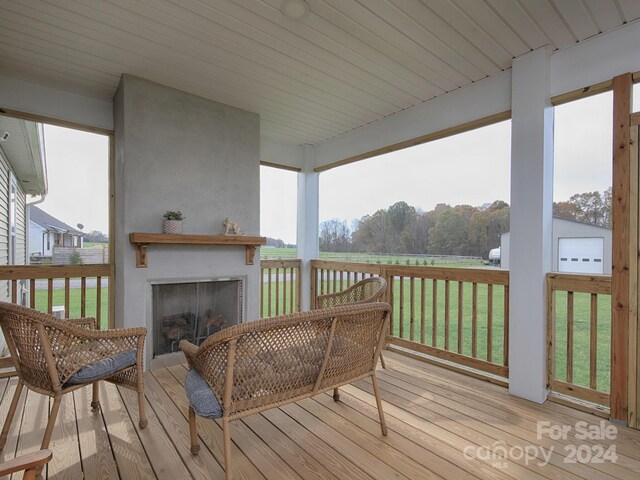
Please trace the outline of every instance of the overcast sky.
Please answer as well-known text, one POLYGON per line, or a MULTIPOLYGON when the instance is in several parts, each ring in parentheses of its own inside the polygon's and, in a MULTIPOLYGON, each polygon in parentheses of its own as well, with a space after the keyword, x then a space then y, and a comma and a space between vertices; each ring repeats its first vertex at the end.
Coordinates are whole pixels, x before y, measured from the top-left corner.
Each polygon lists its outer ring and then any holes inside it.
MULTIPOLYGON (((425 211, 431 210, 437 203, 481 205, 496 200, 510 201, 510 121, 479 129, 320 173, 320 221, 336 218, 352 221, 401 200, 425 211)), ((49 126, 45 130, 49 193, 41 208, 74 227, 79 223, 85 224, 84 231, 98 230, 108 233, 108 137, 49 126)), ((611 128, 612 95, 607 93, 555 108, 555 132, 554 201, 567 200, 571 194, 596 190, 603 191, 611 185, 611 128)), ((296 243, 296 173, 261 166, 261 234, 296 243)), ((635 85, 634 111, 640 111, 640 87, 635 85)))
POLYGON ((60 220, 75 228, 79 222, 84 225, 84 232, 97 230, 108 233, 109 229, 108 198, 108 137, 49 125, 45 125, 44 131, 49 192, 45 200, 39 207, 60 220))

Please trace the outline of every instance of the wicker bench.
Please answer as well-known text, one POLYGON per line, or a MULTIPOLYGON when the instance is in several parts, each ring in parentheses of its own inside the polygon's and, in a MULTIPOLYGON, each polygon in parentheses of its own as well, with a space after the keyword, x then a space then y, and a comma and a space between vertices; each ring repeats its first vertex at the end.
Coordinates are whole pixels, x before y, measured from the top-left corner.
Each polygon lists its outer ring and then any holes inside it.
POLYGON ((196 426, 196 415, 208 418, 222 418, 226 479, 231 479, 231 446, 229 422, 252 414, 307 398, 334 389, 334 399, 338 400, 338 387, 369 377, 372 381, 383 435, 387 434, 375 373, 377 360, 388 330, 390 306, 385 303, 370 303, 317 310, 258 320, 229 328, 210 337, 199 347, 183 340, 180 345, 191 367, 184 384, 189 402, 189 420, 191 436, 191 452, 195 455, 199 450, 196 426))

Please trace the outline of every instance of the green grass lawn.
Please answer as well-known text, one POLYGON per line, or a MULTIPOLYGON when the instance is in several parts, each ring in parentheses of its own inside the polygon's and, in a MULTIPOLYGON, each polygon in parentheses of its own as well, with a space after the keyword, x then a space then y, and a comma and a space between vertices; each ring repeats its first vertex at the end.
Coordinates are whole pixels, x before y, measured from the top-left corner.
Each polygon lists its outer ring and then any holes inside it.
MULTIPOLYGON (((79 318, 81 315, 81 289, 77 288, 70 288, 70 307, 69 318, 79 318)), ((90 317, 95 317, 96 313, 97 297, 97 288, 86 288, 86 309, 85 316, 90 317)), ((108 298, 108 287, 101 287, 101 329, 108 329, 108 318, 109 314, 108 309, 109 305, 108 298)), ((45 313, 48 309, 48 300, 47 289, 36 290, 36 309, 45 313)), ((58 289, 53 291, 53 306, 65 306, 65 294, 64 289, 58 289)))

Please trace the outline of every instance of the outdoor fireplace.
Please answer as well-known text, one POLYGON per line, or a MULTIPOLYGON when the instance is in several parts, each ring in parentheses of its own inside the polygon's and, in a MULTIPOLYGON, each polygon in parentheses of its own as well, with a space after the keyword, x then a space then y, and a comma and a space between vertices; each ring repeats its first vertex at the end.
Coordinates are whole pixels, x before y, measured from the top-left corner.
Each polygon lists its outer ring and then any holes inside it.
POLYGON ((198 345, 211 335, 223 329, 243 322, 243 292, 244 282, 242 278, 220 278, 180 283, 161 283, 152 285, 152 317, 153 357, 178 352, 180 340, 187 340, 198 345))

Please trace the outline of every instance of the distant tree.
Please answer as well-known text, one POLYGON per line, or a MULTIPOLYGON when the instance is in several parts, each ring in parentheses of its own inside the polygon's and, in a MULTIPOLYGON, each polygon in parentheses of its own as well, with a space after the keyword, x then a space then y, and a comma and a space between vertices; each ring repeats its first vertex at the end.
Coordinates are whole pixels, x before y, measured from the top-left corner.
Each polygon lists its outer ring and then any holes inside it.
POLYGON ((270 237, 267 237, 266 246, 279 248, 283 248, 287 246, 283 240, 270 237))
POLYGON ((320 232, 319 245, 321 251, 330 252, 347 252, 351 250, 351 232, 345 220, 340 220, 335 218, 322 222, 320 225, 320 232))
POLYGON ((108 243, 109 239, 108 240, 108 235, 103 233, 103 232, 95 230, 92 231, 88 233, 85 233, 83 237, 85 242, 106 243, 108 243))
POLYGON ((611 227, 611 214, 612 188, 610 187, 601 193, 597 191, 580 193, 572 195, 568 201, 554 203, 553 210, 555 216, 567 219, 600 226, 611 227))

